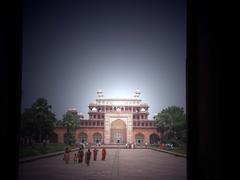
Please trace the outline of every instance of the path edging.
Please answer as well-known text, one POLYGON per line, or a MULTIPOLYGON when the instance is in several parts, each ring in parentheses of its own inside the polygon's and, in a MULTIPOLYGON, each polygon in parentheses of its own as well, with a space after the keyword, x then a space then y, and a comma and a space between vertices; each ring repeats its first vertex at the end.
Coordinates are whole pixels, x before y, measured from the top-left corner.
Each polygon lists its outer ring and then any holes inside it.
POLYGON ((148 149, 151 149, 157 151, 166 153, 177 156, 181 157, 185 157, 186 159, 187 155, 186 154, 178 153, 164 150, 151 147, 148 149))

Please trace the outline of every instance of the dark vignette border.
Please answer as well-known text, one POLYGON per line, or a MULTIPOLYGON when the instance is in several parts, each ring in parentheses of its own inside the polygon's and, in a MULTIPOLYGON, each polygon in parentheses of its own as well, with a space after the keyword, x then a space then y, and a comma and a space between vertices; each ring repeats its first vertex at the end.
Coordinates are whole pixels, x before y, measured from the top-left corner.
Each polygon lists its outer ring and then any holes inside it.
MULTIPOLYGON (((188 149, 187 168, 188 180, 220 179, 224 177, 221 158, 222 150, 222 122, 220 119, 221 114, 220 69, 222 56, 221 45, 218 32, 220 25, 218 16, 220 12, 217 8, 205 0, 187 0, 187 61, 186 65, 187 91, 187 110, 188 132, 188 149)), ((12 0, 4 2, 1 6, 1 72, 1 106, 1 153, 2 157, 1 162, 3 167, 1 176, 11 179, 17 179, 18 175, 18 136, 20 124, 21 96, 21 75, 22 49, 21 45, 22 41, 22 1, 12 0)))

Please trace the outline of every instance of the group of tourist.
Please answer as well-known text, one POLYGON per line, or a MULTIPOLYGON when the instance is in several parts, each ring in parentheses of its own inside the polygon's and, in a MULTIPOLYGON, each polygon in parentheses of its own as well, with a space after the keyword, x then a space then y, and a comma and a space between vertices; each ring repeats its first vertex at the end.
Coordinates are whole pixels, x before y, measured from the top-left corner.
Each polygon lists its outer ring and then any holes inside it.
POLYGON ((160 144, 160 149, 164 149, 169 150, 175 149, 174 148, 173 144, 167 143, 169 144, 160 144))
POLYGON ((136 147, 136 143, 128 143, 124 146, 127 148, 131 149, 132 147, 132 149, 136 147))
MULTIPOLYGON (((82 163, 84 158, 84 150, 81 146, 76 154, 75 152, 73 159, 75 165, 75 163, 82 163)), ((89 166, 92 152, 91 151, 89 147, 88 149, 85 153, 85 162, 87 166, 89 166)), ((64 154, 63 160, 65 160, 65 164, 68 164, 70 160, 70 150, 67 148, 66 147, 64 154)), ((97 159, 98 150, 95 146, 93 150, 93 160, 96 161, 97 159)), ((106 148, 104 147, 102 147, 102 160, 104 161, 106 157, 106 148)))

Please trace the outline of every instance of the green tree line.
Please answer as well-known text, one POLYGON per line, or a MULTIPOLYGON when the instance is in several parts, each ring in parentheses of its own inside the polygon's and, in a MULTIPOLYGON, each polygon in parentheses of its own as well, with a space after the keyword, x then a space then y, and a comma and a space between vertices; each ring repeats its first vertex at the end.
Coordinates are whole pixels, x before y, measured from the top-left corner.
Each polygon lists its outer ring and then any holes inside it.
POLYGON ((42 98, 38 98, 32 105, 30 108, 25 109, 21 119, 21 126, 20 130, 21 138, 28 139, 28 143, 31 144, 33 139, 36 142, 42 142, 43 139, 49 139, 52 134, 54 128, 54 124, 56 121, 55 115, 52 111, 52 107, 48 103, 46 99, 42 98))
POLYGON ((80 125, 79 117, 77 113, 77 111, 67 111, 63 116, 63 120, 57 120, 54 113, 52 111, 52 106, 48 104, 47 100, 43 98, 38 98, 32 105, 30 108, 26 108, 23 113, 21 117, 21 122, 20 135, 21 139, 25 140, 28 142, 22 144, 32 144, 32 140, 39 143, 43 141, 44 140, 50 139, 53 133, 54 128, 56 124, 60 124, 66 127, 67 128, 67 132, 65 137, 64 138, 66 144, 73 144, 75 141, 74 133, 76 128, 80 125))
POLYGON ((159 113, 158 113, 156 118, 157 126, 158 131, 161 133, 161 143, 171 143, 175 145, 175 146, 186 145, 187 141, 187 130, 186 115, 183 108, 181 107, 175 106, 171 106, 164 109, 159 113))

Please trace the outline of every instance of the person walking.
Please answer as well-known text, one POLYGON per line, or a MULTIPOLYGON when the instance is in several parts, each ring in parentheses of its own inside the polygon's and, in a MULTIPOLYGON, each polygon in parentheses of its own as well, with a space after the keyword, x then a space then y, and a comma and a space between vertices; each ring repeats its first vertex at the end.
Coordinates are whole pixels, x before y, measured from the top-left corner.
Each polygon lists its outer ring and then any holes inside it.
POLYGON ((70 156, 70 152, 68 148, 66 148, 64 154, 63 160, 65 160, 65 164, 68 164, 69 162, 70 156))
POLYGON ((80 148, 77 155, 78 155, 78 163, 82 163, 83 159, 84 153, 82 149, 83 148, 80 148))
POLYGON ((104 146, 102 149, 102 160, 105 160, 106 156, 106 148, 104 146))
POLYGON ((97 153, 98 151, 96 147, 95 147, 93 151, 94 159, 95 162, 97 158, 97 153))
POLYGON ((90 163, 91 153, 91 152, 89 148, 85 154, 85 162, 87 165, 88 167, 90 163))
POLYGON ((75 152, 74 156, 74 160, 73 158, 74 161, 74 164, 78 163, 77 162, 77 154, 75 152))

